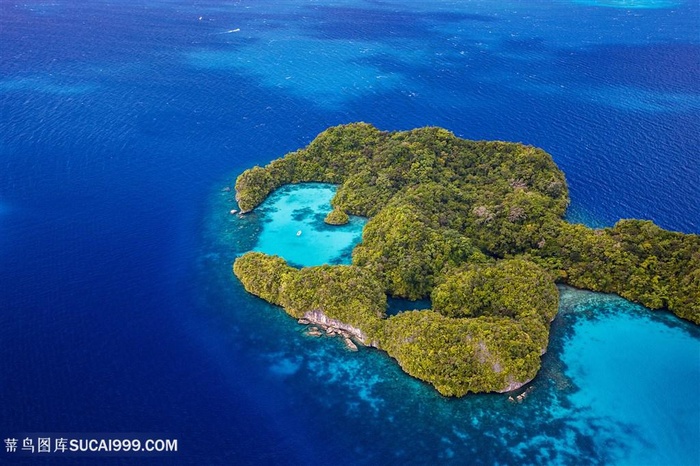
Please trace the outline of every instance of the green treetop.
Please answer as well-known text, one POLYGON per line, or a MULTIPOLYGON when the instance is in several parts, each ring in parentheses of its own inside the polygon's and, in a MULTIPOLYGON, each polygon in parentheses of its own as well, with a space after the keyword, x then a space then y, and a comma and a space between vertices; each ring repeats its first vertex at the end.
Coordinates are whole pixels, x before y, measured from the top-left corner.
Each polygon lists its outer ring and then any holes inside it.
POLYGON ((562 220, 569 201, 565 177, 545 151, 526 145, 494 141, 471 141, 458 138, 445 129, 431 127, 399 132, 383 132, 364 122, 328 128, 307 146, 263 167, 254 167, 241 174, 236 181, 236 198, 243 213, 257 207, 272 191, 288 183, 323 182, 339 184, 327 222, 335 225, 347 222, 347 213, 369 217, 361 242, 353 252, 353 266, 328 266, 294 269, 282 259, 251 252, 237 259, 233 270, 247 290, 299 317, 312 310, 357 328, 363 343, 377 346, 396 359, 407 373, 431 383, 444 395, 461 396, 468 392, 509 391, 534 378, 547 345, 549 325, 558 307, 557 281, 592 290, 615 293, 654 309, 665 309, 700 325, 700 236, 666 231, 647 221, 622 220, 613 228, 595 230, 562 220), (386 319, 386 295, 411 299, 432 297, 433 310, 406 312, 386 319))

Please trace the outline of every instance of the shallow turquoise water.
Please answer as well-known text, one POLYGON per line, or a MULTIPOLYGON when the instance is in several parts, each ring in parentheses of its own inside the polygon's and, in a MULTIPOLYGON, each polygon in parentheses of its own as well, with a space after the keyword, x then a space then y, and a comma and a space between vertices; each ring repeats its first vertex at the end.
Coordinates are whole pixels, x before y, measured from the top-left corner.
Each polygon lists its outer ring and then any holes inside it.
POLYGON ((579 389, 568 398, 575 410, 608 425, 614 435, 625 441, 625 452, 618 459, 617 464, 683 464, 693 459, 700 461, 700 416, 700 399, 697 392, 700 387, 700 343, 697 330, 669 315, 652 313, 644 308, 617 297, 569 290, 564 293, 563 305, 572 312, 585 314, 572 326, 573 337, 565 344, 562 360, 567 366, 566 372, 579 389))
MULTIPOLYGON (((354 354, 343 350, 341 342, 332 338, 311 338, 303 334, 304 327, 270 304, 250 315, 233 313, 242 328, 256 328, 256 337, 251 344, 251 363, 260 368, 279 397, 292 396, 312 411, 327 410, 346 422, 344 432, 361 446, 378 442, 371 448, 364 447, 355 460, 359 465, 377 462, 422 464, 437 461, 443 464, 545 463, 550 464, 696 464, 700 454, 700 398, 696 397, 700 381, 700 329, 667 313, 651 311, 616 296, 560 287, 561 300, 559 314, 553 323, 548 353, 544 356, 542 369, 534 381, 514 394, 528 393, 523 403, 510 402, 507 395, 471 395, 457 400, 443 398, 431 387, 408 376, 385 353, 368 348, 354 354), (410 445, 395 439, 411 438, 410 445), (413 426, 421 426, 419 435, 413 426)), ((252 237, 260 237, 256 250, 274 251, 292 262, 317 262, 328 256, 337 261, 338 255, 317 252, 316 241, 294 243, 296 229, 303 228, 303 235, 321 222, 333 192, 332 185, 293 185, 277 191, 249 217, 227 219, 237 228, 224 241, 245 247, 252 237)), ((333 420, 311 416, 316 437, 325 438, 333 420)), ((360 238, 335 244, 321 226, 320 244, 347 250, 360 238)), ((411 303, 398 300, 390 305, 392 313, 408 308, 429 306, 429 301, 411 303)), ((325 439, 346 452, 354 447, 341 439, 325 439)))
POLYGON ((340 226, 332 226, 324 223, 324 218, 332 209, 330 202, 336 191, 336 186, 328 184, 305 183, 296 185, 287 185, 272 193, 256 210, 263 218, 263 227, 254 250, 283 257, 291 264, 299 266, 312 266, 328 263, 333 264, 350 263, 352 248, 359 242, 366 219, 352 215, 348 224, 340 226))

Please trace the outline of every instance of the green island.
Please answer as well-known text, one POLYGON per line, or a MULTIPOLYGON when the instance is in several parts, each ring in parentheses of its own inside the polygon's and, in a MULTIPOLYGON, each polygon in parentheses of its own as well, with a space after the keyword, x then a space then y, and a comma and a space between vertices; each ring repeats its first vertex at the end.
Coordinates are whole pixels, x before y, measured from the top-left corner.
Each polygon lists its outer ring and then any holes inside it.
POLYGON ((353 250, 352 265, 293 268, 281 258, 251 251, 234 260, 233 271, 248 292, 279 306, 302 323, 316 325, 356 343, 381 349, 394 358, 405 372, 430 384, 445 396, 462 396, 470 392, 510 392, 532 380, 540 367, 540 358, 547 348, 550 324, 557 312, 559 296, 555 283, 618 295, 653 309, 664 309, 700 325, 700 236, 663 230, 648 220, 621 220, 613 228, 593 229, 563 220, 569 201, 566 179, 546 151, 518 143, 464 140, 436 126, 388 133, 363 122, 326 129, 307 146, 261 167, 256 166, 242 173, 236 181, 236 200, 244 214, 259 205, 273 190, 290 183, 323 182, 339 185, 326 223, 345 224, 348 214, 369 217, 360 243, 353 250), (431 298, 431 310, 407 311, 387 317, 387 296, 414 299, 431 298))

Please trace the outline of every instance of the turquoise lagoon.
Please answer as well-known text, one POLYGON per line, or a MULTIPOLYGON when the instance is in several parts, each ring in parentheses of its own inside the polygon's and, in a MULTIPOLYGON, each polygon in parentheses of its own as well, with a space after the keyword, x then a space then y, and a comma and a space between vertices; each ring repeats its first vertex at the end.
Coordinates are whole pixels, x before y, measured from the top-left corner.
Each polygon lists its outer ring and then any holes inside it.
POLYGON ((332 264, 350 263, 352 249, 359 242, 366 219, 352 215, 348 224, 339 226, 327 225, 323 219, 332 209, 330 202, 336 191, 336 186, 329 184, 306 183, 294 185, 288 185, 272 193, 255 211, 263 218, 263 227, 254 250, 283 257, 292 265, 301 266, 313 266, 327 263, 332 264))
POLYGON ((698 464, 700 458, 700 399, 697 392, 700 387, 700 329, 668 313, 654 312, 616 296, 564 288, 561 293, 560 316, 571 327, 565 331, 569 334, 564 343, 561 358, 565 373, 577 389, 567 397, 573 410, 589 419, 597 419, 605 433, 593 435, 594 441, 604 442, 606 438, 617 439, 620 445, 613 462, 617 464, 639 465, 646 464, 670 465, 679 464, 698 464))
MULTIPOLYGON (((264 305, 269 341, 255 346, 254 362, 267 367, 272 388, 305 400, 315 409, 332 410, 345 420, 362 418, 362 429, 349 436, 360 443, 387 442, 357 456, 360 464, 407 461, 412 465, 435 461, 451 465, 474 460, 480 464, 548 463, 553 464, 696 464, 700 456, 700 399, 697 394, 700 383, 700 329, 665 312, 654 312, 618 297, 562 287, 559 314, 553 322, 548 353, 544 355, 542 369, 534 381, 514 394, 527 393, 523 403, 510 402, 507 395, 472 395, 459 399, 442 398, 431 387, 404 374, 395 362, 379 350, 363 349, 358 353, 344 352, 341 342, 331 338, 314 339, 303 335, 303 327, 274 306, 264 305), (421 426, 420 443, 402 445, 394 439, 416 437, 415 426, 421 426)), ((335 189, 332 185, 304 184, 281 187, 250 215, 228 218, 230 234, 224 238, 239 247, 277 254, 298 265, 350 262, 350 249, 360 241, 364 219, 355 219, 346 227, 329 227, 322 222, 335 189)), ((389 313, 429 306, 429 300, 411 303, 391 299, 389 313)), ((317 417, 318 430, 331 429, 332 420, 317 417)), ((251 316, 240 316, 242 327, 251 316)))

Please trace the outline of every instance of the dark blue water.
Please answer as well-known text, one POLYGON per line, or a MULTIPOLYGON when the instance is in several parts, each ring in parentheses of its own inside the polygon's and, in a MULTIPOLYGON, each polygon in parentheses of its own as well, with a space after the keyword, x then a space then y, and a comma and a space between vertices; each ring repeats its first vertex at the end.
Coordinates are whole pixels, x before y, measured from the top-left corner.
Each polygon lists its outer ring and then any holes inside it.
MULTIPOLYGON (((623 217, 649 218, 668 229, 700 233, 700 120, 700 47, 697 2, 603 1, 331 2, 186 2, 177 0, 0 2, 0 438, 31 432, 153 432, 178 438, 180 450, 175 456, 152 458, 149 464, 355 464, 448 462, 461 463, 629 462, 641 457, 691 464, 698 461, 700 436, 687 416, 700 416, 699 406, 668 395, 657 414, 600 420, 607 401, 579 410, 590 380, 566 365, 568 348, 576 348, 607 317, 610 305, 586 298, 556 321, 543 375, 525 403, 514 405, 498 395, 447 401, 400 371, 392 361, 374 350, 349 355, 337 341, 308 339, 283 313, 245 294, 229 271, 234 254, 254 247, 259 224, 230 218, 230 193, 220 192, 245 168, 268 161, 306 144, 326 126, 361 120, 390 131, 439 124, 466 138, 516 140, 545 148, 566 173, 572 195, 571 219, 594 225, 609 225, 623 217), (687 443, 657 442, 646 427, 654 422, 687 443)), ((657 374, 671 381, 698 372, 698 332, 683 323, 634 307, 643 335, 674 333, 683 350, 669 356, 674 375, 657 374)), ((130 458, 109 461, 134 464, 130 458)), ((613 299, 613 308, 628 309, 613 299)))

